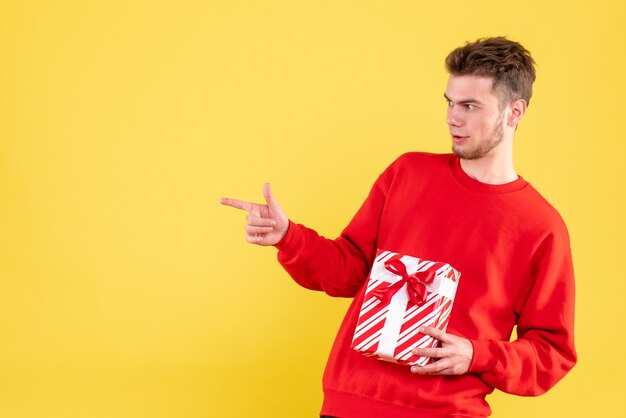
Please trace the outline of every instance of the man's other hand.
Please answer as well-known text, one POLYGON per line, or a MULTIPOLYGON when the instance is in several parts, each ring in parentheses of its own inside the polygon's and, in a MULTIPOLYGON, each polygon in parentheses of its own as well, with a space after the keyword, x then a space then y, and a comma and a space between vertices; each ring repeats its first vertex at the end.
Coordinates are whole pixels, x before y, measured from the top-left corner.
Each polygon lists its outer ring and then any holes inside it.
POLYGON ((473 345, 469 340, 452 334, 446 333, 436 328, 425 326, 420 330, 423 334, 431 336, 435 338, 441 342, 441 347, 435 348, 417 348, 413 350, 414 355, 429 357, 439 360, 424 366, 412 366, 410 371, 417 374, 434 375, 458 375, 465 374, 469 369, 473 356, 473 345))

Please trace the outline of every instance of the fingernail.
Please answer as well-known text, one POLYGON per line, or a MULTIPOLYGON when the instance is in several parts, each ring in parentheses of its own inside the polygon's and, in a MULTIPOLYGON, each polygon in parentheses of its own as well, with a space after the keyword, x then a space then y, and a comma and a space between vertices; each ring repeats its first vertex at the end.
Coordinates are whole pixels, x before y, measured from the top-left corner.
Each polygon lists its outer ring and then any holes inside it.
POLYGON ((411 372, 415 373, 417 372, 417 368, 416 366, 412 366, 411 368, 411 372))

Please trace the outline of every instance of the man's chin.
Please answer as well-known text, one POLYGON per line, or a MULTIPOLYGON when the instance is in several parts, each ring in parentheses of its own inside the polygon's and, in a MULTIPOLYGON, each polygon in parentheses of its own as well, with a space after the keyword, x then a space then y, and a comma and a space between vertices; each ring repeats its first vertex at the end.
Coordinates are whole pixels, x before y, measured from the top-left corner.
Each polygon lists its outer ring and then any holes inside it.
POLYGON ((473 160, 481 157, 482 156, 475 153, 470 152, 459 149, 454 143, 451 148, 454 155, 462 159, 469 160, 473 160))

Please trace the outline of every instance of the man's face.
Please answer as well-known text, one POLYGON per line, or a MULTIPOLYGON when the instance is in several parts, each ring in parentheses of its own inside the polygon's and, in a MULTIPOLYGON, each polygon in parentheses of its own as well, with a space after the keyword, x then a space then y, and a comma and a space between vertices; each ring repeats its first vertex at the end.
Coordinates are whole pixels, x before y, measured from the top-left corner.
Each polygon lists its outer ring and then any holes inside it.
POLYGON ((492 153, 496 152, 498 145, 502 144, 504 129, 504 115, 505 111, 500 109, 500 99, 492 90, 493 79, 470 75, 456 76, 450 75, 445 94, 448 105, 446 121, 448 125, 452 139, 452 150, 454 154, 463 159, 477 159, 492 153))

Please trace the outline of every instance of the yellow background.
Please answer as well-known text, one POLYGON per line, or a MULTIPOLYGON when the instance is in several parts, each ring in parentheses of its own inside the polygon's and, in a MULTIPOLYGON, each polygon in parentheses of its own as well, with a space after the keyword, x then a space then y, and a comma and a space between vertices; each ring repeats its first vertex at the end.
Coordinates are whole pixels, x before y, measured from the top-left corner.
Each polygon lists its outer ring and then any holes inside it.
POLYGON ((577 276, 577 344, 581 361, 550 393, 538 398, 523 398, 497 393, 490 397, 495 417, 619 416, 626 387, 625 280, 623 270, 626 203, 624 197, 625 9, 618 1, 439 2, 397 1, 3 1, 0 10, 0 417, 315 417, 321 402, 321 376, 330 345, 349 302, 299 288, 275 262, 275 250, 244 243, 244 214, 217 204, 221 195, 260 201, 262 182, 269 181, 288 216, 334 238, 354 214, 378 174, 401 153, 411 150, 448 152, 450 143, 444 120, 445 56, 451 49, 483 35, 506 35, 525 44, 539 64, 533 100, 516 136, 516 168, 559 209, 570 229, 577 276))

